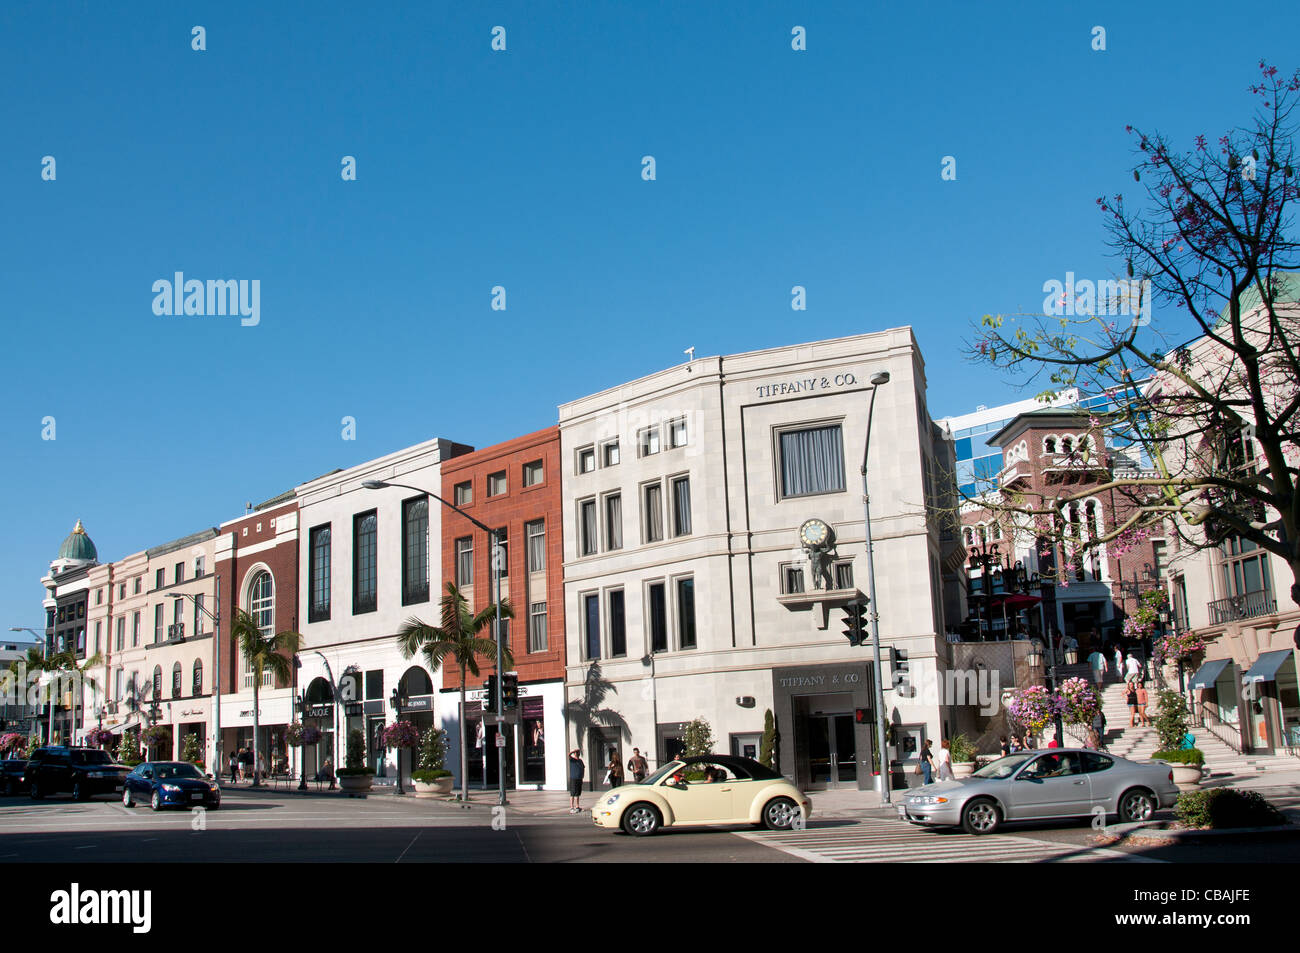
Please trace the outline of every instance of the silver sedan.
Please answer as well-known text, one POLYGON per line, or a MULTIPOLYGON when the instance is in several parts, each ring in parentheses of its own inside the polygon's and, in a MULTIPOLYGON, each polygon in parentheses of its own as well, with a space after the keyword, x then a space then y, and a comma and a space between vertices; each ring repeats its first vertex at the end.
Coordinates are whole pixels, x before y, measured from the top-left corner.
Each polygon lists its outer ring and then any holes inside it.
POLYGON ((1101 752, 1085 749, 1050 749, 1016 753, 990 763, 967 778, 926 785, 909 792, 899 806, 900 817, 916 825, 960 826, 970 834, 989 834, 1006 822, 1115 814, 1122 822, 1147 821, 1157 809, 1173 805, 1178 794, 1170 766, 1160 762, 1138 763, 1101 752))

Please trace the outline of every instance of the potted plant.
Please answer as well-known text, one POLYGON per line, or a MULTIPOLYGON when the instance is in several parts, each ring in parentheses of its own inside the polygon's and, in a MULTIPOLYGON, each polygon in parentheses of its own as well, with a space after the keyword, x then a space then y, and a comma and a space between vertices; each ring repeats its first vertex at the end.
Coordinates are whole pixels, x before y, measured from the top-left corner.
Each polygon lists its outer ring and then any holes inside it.
POLYGON ((142 739, 147 748, 152 749, 170 740, 170 731, 168 727, 161 725, 154 725, 142 731, 142 739))
POLYGON ((341 790, 351 796, 355 794, 368 792, 372 786, 374 770, 365 763, 365 737, 359 729, 353 729, 348 735, 345 754, 345 766, 336 771, 341 790))
POLYGON ((410 774, 418 796, 444 796, 451 793, 453 781, 452 773, 444 767, 446 748, 445 732, 436 728, 426 730, 420 740, 418 768, 410 774))
POLYGON ((137 729, 129 729, 123 732, 116 754, 116 762, 127 766, 133 767, 143 762, 139 747, 139 735, 137 729))
POLYGON ((954 778, 963 778, 971 776, 976 768, 977 752, 973 743, 962 732, 949 740, 949 751, 954 778))
POLYGON ((1188 732, 1189 718, 1184 699, 1180 693, 1163 688, 1158 695, 1157 711, 1154 723, 1160 744, 1160 750, 1152 754, 1152 759, 1170 764, 1174 781, 1180 790, 1193 790, 1200 784, 1204 771, 1204 753, 1193 746, 1188 732))
POLYGON ((196 733, 189 733, 184 738, 182 744, 182 760, 192 763, 202 769, 204 765, 204 756, 201 737, 196 733))
POLYGON ((90 745, 105 748, 113 741, 114 735, 107 729, 97 728, 89 731, 86 736, 86 742, 90 745))

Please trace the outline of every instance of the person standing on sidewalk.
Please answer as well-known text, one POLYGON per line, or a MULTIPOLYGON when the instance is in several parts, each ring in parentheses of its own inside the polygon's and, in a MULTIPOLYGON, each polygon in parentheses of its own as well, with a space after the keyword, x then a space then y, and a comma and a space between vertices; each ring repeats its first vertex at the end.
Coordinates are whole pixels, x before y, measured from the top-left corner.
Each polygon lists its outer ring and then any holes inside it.
POLYGON ((950 743, 948 739, 944 739, 941 744, 941 748, 938 754, 938 781, 952 780, 954 776, 951 765, 951 760, 950 743))
POLYGON ((611 789, 623 786, 624 782, 624 772, 618 750, 611 747, 609 762, 607 766, 610 785, 611 789))
POLYGON ((644 781, 648 771, 648 764, 646 760, 640 753, 638 748, 634 748, 632 757, 629 759, 627 767, 631 774, 635 783, 640 783, 644 781))
POLYGON ((570 804, 569 815, 581 813, 580 802, 583 782, 585 777, 585 765, 581 758, 579 749, 573 749, 569 755, 569 782, 570 804))

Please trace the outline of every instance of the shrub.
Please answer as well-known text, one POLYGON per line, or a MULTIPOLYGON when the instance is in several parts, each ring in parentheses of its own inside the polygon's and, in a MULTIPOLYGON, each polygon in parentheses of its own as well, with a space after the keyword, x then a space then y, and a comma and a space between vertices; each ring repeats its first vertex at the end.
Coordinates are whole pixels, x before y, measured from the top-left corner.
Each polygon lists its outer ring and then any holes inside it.
POLYGON ((949 746, 951 760, 955 763, 973 763, 977 757, 976 748, 964 734, 959 734, 950 739, 949 746))
POLYGON ((446 751, 446 740, 444 731, 437 728, 428 728, 421 738, 418 765, 420 773, 428 772, 435 773, 443 770, 446 751))
POLYGON ((1157 711, 1154 723, 1162 750, 1176 750, 1181 748, 1188 730, 1189 718, 1184 699, 1179 692, 1161 688, 1158 694, 1157 711))
POLYGON ((441 778, 452 776, 452 772, 445 769, 421 769, 411 773, 411 778, 415 781, 423 783, 431 783, 441 778))
POLYGON ((1257 792, 1226 788, 1213 788, 1179 794, 1175 811, 1179 819, 1187 827, 1216 829, 1273 826, 1287 824, 1286 818, 1257 792))
POLYGON ((702 756, 712 753, 714 741, 710 724, 702 718, 696 718, 685 726, 683 733, 683 757, 702 756))
POLYGON ((766 709, 764 717, 764 729, 760 744, 759 762, 769 768, 775 769, 777 736, 774 716, 771 709, 766 709))
POLYGON ((182 746, 182 759, 189 762, 202 766, 203 762, 203 753, 201 740, 199 734, 191 733, 185 736, 182 746))
POLYGON ((1152 754, 1151 759, 1162 761, 1172 764, 1186 764, 1200 766, 1204 765, 1204 755, 1201 749, 1192 748, 1188 749, 1178 749, 1158 751, 1152 754))
POLYGON ((345 767, 341 768, 336 771, 337 776, 353 776, 374 774, 373 769, 365 764, 366 752, 365 735, 358 729, 354 729, 349 734, 346 742, 345 767))

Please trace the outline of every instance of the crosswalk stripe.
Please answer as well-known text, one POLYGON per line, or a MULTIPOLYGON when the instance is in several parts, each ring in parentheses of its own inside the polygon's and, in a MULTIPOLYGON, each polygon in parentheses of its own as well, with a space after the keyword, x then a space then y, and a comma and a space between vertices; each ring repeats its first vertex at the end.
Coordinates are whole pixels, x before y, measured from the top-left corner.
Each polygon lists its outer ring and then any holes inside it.
POLYGON ((1015 835, 997 834, 978 837, 962 834, 942 834, 892 821, 865 818, 852 827, 786 832, 735 832, 739 836, 811 862, 823 863, 858 862, 957 863, 962 862, 1094 862, 1105 860, 1136 862, 1158 862, 1116 850, 1068 843, 1062 843, 1015 835))

